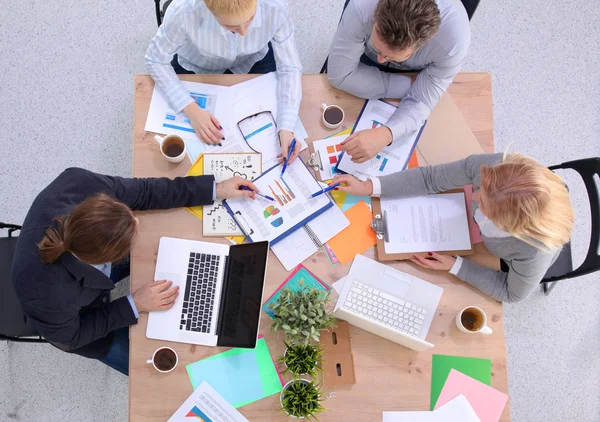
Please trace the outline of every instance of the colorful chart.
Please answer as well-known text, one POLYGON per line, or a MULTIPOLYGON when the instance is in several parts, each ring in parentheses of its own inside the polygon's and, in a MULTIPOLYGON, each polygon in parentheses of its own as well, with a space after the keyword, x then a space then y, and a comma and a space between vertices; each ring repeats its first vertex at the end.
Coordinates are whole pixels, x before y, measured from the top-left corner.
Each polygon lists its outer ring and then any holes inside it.
POLYGON ((274 216, 278 214, 279 214, 280 210, 272 205, 270 205, 266 207, 264 211, 264 217, 265 219, 273 215, 274 216))
POLYGON ((372 120, 372 129, 378 128, 379 127, 383 125, 383 124, 375 120, 372 120))
POLYGON ((283 219, 284 218, 280 217, 272 221, 271 220, 271 225, 276 228, 281 226, 283 223, 283 219))
POLYGON ((342 153, 342 149, 341 144, 336 144, 338 145, 333 145, 327 146, 327 151, 329 163, 331 166, 331 171, 332 175, 335 175, 340 173, 335 169, 340 158, 342 153))
POLYGON ((212 420, 207 417, 197 406, 195 406, 186 414, 186 418, 196 418, 201 422, 212 422, 212 420))
POLYGON ((373 160, 372 158, 372 164, 374 169, 377 169, 381 172, 383 172, 388 162, 388 158, 384 158, 382 159, 381 155, 378 154, 373 160))
POLYGON ((282 177, 281 179, 273 181, 273 184, 269 185, 269 189, 280 206, 284 206, 286 204, 290 202, 295 198, 295 194, 288 185, 282 177))

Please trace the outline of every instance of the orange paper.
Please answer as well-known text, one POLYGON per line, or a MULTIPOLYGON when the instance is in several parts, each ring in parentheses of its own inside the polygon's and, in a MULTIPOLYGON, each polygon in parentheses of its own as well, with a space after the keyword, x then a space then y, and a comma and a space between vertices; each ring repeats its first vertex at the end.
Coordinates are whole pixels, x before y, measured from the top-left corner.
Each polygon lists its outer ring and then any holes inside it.
POLYGON ((411 169, 419 167, 418 159, 417 157, 417 153, 416 149, 415 149, 412 154, 409 161, 407 169, 411 169))
POLYGON ((341 264, 344 265, 352 261, 357 254, 360 254, 376 244, 376 236, 371 227, 371 223, 373 219, 373 215, 369 207, 363 200, 344 212, 350 222, 350 225, 330 240, 328 244, 341 264))

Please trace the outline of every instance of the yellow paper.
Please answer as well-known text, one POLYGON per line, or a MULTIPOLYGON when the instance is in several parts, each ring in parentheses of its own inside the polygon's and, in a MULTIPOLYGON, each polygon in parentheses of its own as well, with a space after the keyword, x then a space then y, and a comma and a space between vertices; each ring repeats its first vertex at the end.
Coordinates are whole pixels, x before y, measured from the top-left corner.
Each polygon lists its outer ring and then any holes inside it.
POLYGON ((375 246, 376 242, 376 237, 375 233, 371 228, 371 224, 373 217, 371 210, 364 201, 361 201, 344 212, 350 223, 350 225, 330 240, 327 243, 334 253, 342 265, 344 265, 352 261, 357 254, 361 254, 371 247, 375 246))
POLYGON ((232 243, 238 245, 242 243, 245 239, 245 236, 241 235, 242 236, 227 236, 226 239, 232 243))
MULTIPOLYGON (((203 175, 203 154, 200 154, 196 161, 189 170, 186 174, 186 176, 199 176, 203 175)), ((202 206, 198 206, 194 207, 186 207, 185 209, 197 217, 202 220, 202 206)))

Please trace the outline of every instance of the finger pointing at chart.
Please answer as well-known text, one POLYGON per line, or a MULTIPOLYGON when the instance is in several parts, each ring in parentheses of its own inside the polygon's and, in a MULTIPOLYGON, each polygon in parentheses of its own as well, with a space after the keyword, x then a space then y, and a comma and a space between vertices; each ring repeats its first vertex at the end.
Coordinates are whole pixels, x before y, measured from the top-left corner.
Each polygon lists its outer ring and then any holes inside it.
POLYGON ((220 199, 225 199, 246 196, 255 199, 258 188, 251 182, 239 176, 235 176, 231 178, 216 184, 216 196, 220 199))
POLYGON ((368 196, 372 195, 373 191, 372 183, 370 179, 364 182, 351 175, 336 175, 330 184, 331 186, 338 183, 341 183, 337 189, 341 191, 349 193, 353 195, 362 196, 368 196))

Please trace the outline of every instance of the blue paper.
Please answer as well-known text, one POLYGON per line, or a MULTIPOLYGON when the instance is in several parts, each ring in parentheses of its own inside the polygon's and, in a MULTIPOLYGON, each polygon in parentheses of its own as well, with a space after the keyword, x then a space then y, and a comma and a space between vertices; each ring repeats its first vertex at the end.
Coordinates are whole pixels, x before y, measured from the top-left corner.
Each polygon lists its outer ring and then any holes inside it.
POLYGON ((188 365, 188 370, 194 390, 204 381, 208 382, 224 399, 235 407, 251 401, 262 399, 264 394, 255 350, 251 352, 215 358, 201 361, 188 365))

